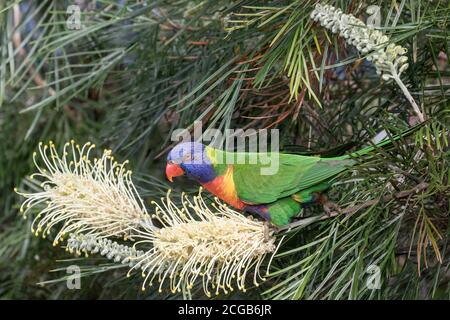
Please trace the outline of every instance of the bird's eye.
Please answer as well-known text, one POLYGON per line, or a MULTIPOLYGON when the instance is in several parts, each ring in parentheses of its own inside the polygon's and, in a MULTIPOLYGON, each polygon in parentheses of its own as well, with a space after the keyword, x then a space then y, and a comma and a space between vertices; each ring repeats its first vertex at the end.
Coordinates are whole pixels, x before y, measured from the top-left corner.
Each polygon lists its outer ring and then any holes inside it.
POLYGON ((192 155, 190 154, 186 154, 183 158, 184 163, 185 162, 193 160, 192 159, 192 155))
POLYGON ((172 160, 169 160, 168 163, 169 164, 173 165, 174 164, 176 163, 172 160))

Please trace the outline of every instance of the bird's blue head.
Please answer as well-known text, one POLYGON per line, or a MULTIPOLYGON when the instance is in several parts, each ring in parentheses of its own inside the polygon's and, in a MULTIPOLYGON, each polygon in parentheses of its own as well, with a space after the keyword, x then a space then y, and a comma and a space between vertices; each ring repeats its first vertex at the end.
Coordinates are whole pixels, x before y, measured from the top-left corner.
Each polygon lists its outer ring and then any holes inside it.
POLYGON ((201 183, 205 183, 213 180, 216 176, 216 174, 211 161, 208 156, 206 150, 206 146, 200 143, 194 142, 182 142, 175 146, 169 153, 167 158, 166 173, 167 179, 172 182, 173 177, 180 176, 186 173, 187 176, 196 180, 201 183))

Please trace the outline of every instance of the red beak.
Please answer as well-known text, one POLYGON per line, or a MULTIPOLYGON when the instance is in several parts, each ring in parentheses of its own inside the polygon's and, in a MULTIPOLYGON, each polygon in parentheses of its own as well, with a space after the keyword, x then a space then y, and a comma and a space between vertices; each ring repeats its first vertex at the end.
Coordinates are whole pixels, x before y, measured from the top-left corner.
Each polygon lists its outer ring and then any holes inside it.
POLYGON ((184 174, 184 170, 177 164, 173 164, 169 163, 166 166, 166 175, 167 179, 171 182, 173 182, 173 177, 175 177, 180 176, 184 174))

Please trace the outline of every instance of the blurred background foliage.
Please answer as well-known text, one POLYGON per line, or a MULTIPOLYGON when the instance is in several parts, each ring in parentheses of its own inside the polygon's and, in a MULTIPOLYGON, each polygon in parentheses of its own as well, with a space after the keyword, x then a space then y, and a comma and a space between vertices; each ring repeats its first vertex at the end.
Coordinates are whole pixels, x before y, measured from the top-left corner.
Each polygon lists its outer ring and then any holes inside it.
MULTIPOLYGON (((94 1, 0 1, 0 292, 0 297, 8 299, 41 298, 45 299, 102 298, 118 299, 173 298, 181 297, 140 291, 140 279, 125 279, 126 269, 100 258, 74 258, 45 241, 35 238, 29 231, 29 222, 18 215, 18 198, 12 191, 14 186, 27 186, 26 176, 33 171, 32 154, 39 141, 52 140, 60 146, 72 138, 82 143, 89 140, 102 147, 111 148, 120 160, 129 159, 142 195, 148 200, 163 195, 169 186, 163 178, 164 156, 173 143, 170 138, 173 130, 179 128, 194 129, 195 120, 202 120, 203 128, 279 128, 282 150, 306 154, 334 152, 370 144, 373 138, 398 133, 417 122, 408 102, 394 83, 380 80, 373 66, 341 39, 312 22, 309 15, 316 2, 311 0, 278 1, 94 1), (83 267, 82 290, 67 290, 64 281, 66 266, 75 263, 83 267), (68 6, 76 4, 81 10, 81 29, 68 29, 68 6)), ((431 120, 410 139, 399 141, 394 147, 342 177, 328 195, 349 213, 284 233, 281 248, 273 263, 272 275, 263 287, 221 298, 332 299, 450 299, 449 248, 449 120, 450 70, 448 62, 450 38, 448 1, 397 0, 355 1, 325 1, 366 21, 369 4, 381 7, 381 30, 407 49, 410 67, 402 76, 412 95, 431 120), (369 290, 366 285, 371 265, 379 266, 381 273, 381 289, 369 290)), ((303 216, 317 215, 323 209, 313 206, 304 210, 303 216)), ((176 190, 196 190, 184 179, 176 190)))

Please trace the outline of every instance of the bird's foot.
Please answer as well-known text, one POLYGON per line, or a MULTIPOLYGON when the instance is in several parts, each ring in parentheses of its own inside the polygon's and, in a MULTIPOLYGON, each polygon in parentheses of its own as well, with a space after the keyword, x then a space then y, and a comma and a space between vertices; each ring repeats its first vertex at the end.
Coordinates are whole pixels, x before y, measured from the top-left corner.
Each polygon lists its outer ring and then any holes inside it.
POLYGON ((338 215, 342 210, 337 204, 329 200, 327 196, 323 194, 320 194, 318 197, 318 203, 320 203, 322 205, 325 212, 328 217, 332 217, 338 215))
POLYGON ((273 233, 274 228, 272 224, 268 221, 264 221, 263 226, 264 224, 264 237, 266 241, 269 241, 273 233))
POLYGON ((328 217, 332 217, 338 215, 343 210, 335 203, 330 201, 326 201, 328 202, 323 203, 323 206, 324 210, 328 217))

